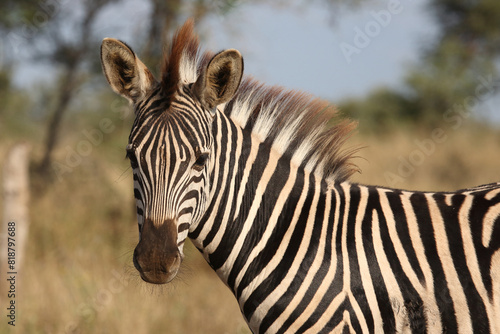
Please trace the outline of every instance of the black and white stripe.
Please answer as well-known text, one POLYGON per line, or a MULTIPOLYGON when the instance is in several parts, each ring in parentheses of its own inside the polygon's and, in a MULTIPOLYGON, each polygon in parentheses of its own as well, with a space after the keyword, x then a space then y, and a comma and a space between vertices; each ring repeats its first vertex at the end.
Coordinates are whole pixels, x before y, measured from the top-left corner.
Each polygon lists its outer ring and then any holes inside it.
POLYGON ((345 328, 357 333, 383 332, 445 333, 499 332, 500 323, 500 185, 496 184, 454 193, 432 193, 412 192, 344 183, 327 182, 301 167, 295 169, 289 158, 276 155, 271 146, 256 141, 236 126, 223 114, 219 114, 214 132, 225 134, 215 144, 216 162, 214 167, 210 203, 202 221, 191 228, 189 235, 225 283, 232 289, 251 328, 260 333, 310 332, 314 333, 336 331, 345 328))
POLYGON ((159 86, 147 100, 136 108, 136 117, 127 148, 127 156, 131 161, 134 177, 134 192, 137 204, 137 212, 140 231, 145 216, 149 219, 160 222, 169 219, 176 219, 178 228, 178 244, 182 245, 186 239, 190 222, 199 220, 204 208, 197 203, 205 203, 207 194, 199 190, 199 185, 205 185, 208 181, 205 176, 206 166, 199 168, 194 167, 193 163, 211 149, 212 144, 212 137, 207 134, 209 129, 206 125, 211 123, 212 117, 209 113, 203 113, 193 100, 188 98, 183 99, 180 93, 177 100, 167 105, 161 97, 161 90, 159 86), (168 107, 176 112, 166 113, 162 112, 168 107), (192 110, 199 110, 196 115, 192 110))
POLYGON ((222 52, 209 59, 208 54, 198 57, 198 41, 192 34, 193 23, 188 21, 175 38, 162 83, 158 83, 125 43, 109 39, 103 42, 102 57, 104 72, 113 89, 135 104, 136 115, 127 150, 134 172, 134 191, 141 237, 133 261, 145 281, 158 284, 167 283, 178 273, 185 238, 189 237, 221 279, 233 292, 252 331, 256 333, 500 333, 500 182, 452 193, 413 192, 350 183, 347 178, 356 170, 349 160, 353 151, 344 151, 342 147, 352 127, 347 121, 327 127, 327 121, 335 112, 329 104, 306 94, 265 86, 251 79, 240 81, 243 68, 241 56, 235 49, 222 52), (172 71, 176 72, 179 82, 171 82, 172 71))

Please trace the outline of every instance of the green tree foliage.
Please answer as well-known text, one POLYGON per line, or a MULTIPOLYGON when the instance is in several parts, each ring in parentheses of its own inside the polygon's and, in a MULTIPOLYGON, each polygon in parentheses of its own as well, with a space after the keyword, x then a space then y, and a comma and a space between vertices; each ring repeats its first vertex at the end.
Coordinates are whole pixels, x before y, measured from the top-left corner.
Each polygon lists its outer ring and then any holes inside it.
MULTIPOLYGON (((368 95, 363 101, 347 101, 341 104, 341 109, 346 109, 348 114, 375 121, 370 127, 377 129, 386 124, 410 120, 425 126, 435 126, 440 123, 456 108, 472 108, 478 103, 467 103, 472 99, 483 102, 488 96, 479 93, 493 94, 492 87, 484 87, 499 77, 495 63, 499 59, 500 51, 500 2, 493 0, 431 0, 428 6, 438 25, 439 33, 435 41, 425 48, 419 62, 411 67, 406 76, 403 90, 377 90, 368 95), (374 103, 382 106, 373 106, 374 103)), ((471 113, 467 109, 464 113, 471 113)))
POLYGON ((497 78, 497 70, 495 64, 500 52, 500 47, 497 43, 500 39, 500 2, 492 0, 432 0, 429 5, 431 11, 434 15, 440 30, 437 41, 430 49, 426 50, 422 62, 412 69, 408 75, 406 82, 418 104, 421 119, 429 123, 435 123, 443 120, 443 115, 456 105, 461 104, 469 98, 476 97, 478 89, 483 83, 488 75, 497 78))
POLYGON ((19 58, 35 63, 41 63, 53 65, 52 70, 58 74, 54 97, 54 104, 47 105, 44 111, 48 117, 44 151, 43 157, 38 165, 38 171, 45 179, 50 180, 49 175, 53 152, 58 142, 62 121, 78 91, 89 78, 88 64, 92 62, 93 48, 96 43, 93 34, 93 25, 100 11, 116 0, 90 0, 69 5, 57 0, 45 1, 20 0, 15 2, 11 1, 3 2, 1 6, 4 14, 0 16, 0 29, 5 31, 4 42, 11 47, 8 55, 9 61, 15 62, 19 58), (75 15, 76 11, 82 15, 75 15))
POLYGON ((500 39, 500 2, 495 0, 433 0, 430 4, 430 9, 441 29, 440 40, 445 40, 458 37, 460 41, 463 45, 466 53, 471 56, 478 55, 485 57, 497 57, 500 50, 500 46, 498 42, 500 39))
POLYGON ((347 116, 353 119, 360 120, 359 128, 363 131, 368 131, 379 132, 395 126, 403 122, 413 122, 418 116, 418 111, 414 100, 400 92, 397 92, 389 88, 384 87, 373 90, 365 99, 358 99, 354 98, 343 101, 340 107, 341 111, 347 116))
POLYGON ((0 27, 5 28, 11 29, 19 27, 20 23, 22 22, 26 23, 30 18, 32 18, 38 9, 39 1, 37 0, 5 0, 0 3, 0 27))
POLYGON ((447 37, 428 55, 418 64, 411 69, 406 78, 406 84, 415 103, 418 112, 417 119, 431 126, 443 121, 443 117, 455 104, 461 104, 469 98, 476 97, 478 88, 482 85, 488 76, 496 77, 496 69, 491 58, 477 55, 471 57, 466 47, 455 37, 447 37))
MULTIPOLYGON (((50 180, 50 171, 53 160, 53 152, 58 147, 66 116, 84 91, 88 95, 97 96, 98 93, 92 80, 97 74, 101 78, 99 59, 96 53, 101 38, 95 28, 101 12, 114 6, 120 6, 121 0, 83 0, 70 2, 58 0, 5 0, 0 3, 0 47, 7 46, 8 52, 0 49, 0 63, 16 65, 23 61, 46 66, 47 76, 53 79, 56 73, 57 80, 46 80, 45 87, 51 96, 43 100, 47 102, 39 111, 46 124, 43 152, 37 170, 44 180, 50 180)), ((245 3, 245 0, 150 0, 149 4, 151 9, 146 20, 145 33, 136 51, 140 53, 143 60, 150 64, 158 64, 164 48, 174 31, 188 16, 192 16, 199 23, 210 15, 225 15, 245 3)), ((340 0, 318 0, 330 5, 339 4, 340 0)), ((286 4, 283 0, 272 0, 271 4, 286 4)), ((365 0, 356 0, 357 3, 365 0)))

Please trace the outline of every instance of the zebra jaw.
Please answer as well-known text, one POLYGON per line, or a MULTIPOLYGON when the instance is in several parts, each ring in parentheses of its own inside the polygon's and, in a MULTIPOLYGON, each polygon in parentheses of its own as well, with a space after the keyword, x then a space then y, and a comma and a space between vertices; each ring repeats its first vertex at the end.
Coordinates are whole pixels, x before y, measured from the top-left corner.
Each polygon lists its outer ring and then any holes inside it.
POLYGON ((134 251, 133 258, 133 262, 135 267, 139 272, 142 279, 146 282, 154 284, 164 284, 173 280, 177 274, 181 264, 183 256, 177 245, 177 230, 175 220, 165 220, 161 225, 155 225, 153 221, 149 219, 145 219, 140 235, 140 240, 134 251))

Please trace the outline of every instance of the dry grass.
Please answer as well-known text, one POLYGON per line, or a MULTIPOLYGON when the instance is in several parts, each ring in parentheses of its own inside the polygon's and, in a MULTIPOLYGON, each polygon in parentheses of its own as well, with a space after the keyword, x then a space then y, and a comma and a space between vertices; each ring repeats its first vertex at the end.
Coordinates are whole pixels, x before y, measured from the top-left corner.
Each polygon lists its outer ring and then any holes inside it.
POLYGON ((355 163, 361 168, 362 172, 353 177, 353 181, 361 183, 413 190, 436 191, 451 191, 488 183, 500 181, 500 131, 478 125, 469 125, 455 130, 443 127, 439 142, 432 140, 432 130, 408 131, 403 130, 390 132, 389 134, 367 134, 353 138, 354 143, 364 147, 357 155, 362 158, 355 159, 355 163))
MULTIPOLYGON (((18 276, 16 301, 17 309, 16 328, 7 325, 7 321, 0 321, 0 333, 155 333, 159 332, 178 333, 250 333, 242 317, 235 299, 198 252, 189 242, 186 246, 186 259, 177 279, 167 286, 155 287, 142 282, 132 264, 132 252, 137 241, 137 226, 131 188, 131 176, 121 150, 118 167, 97 152, 84 163, 40 195, 35 195, 31 202, 31 225, 26 260, 18 276)), ((0 284, 0 305, 7 305, 6 288, 3 278, 0 284)), ((2 145, 0 152, 4 154, 6 150, 2 145)), ((6 310, 1 316, 5 318, 6 310)))
MULTIPOLYGON (((4 306, 1 314, 0 333, 7 333, 249 333, 235 300, 229 290, 223 285, 194 248, 188 243, 186 250, 187 255, 183 270, 173 284, 159 288, 153 288, 140 281, 131 263, 132 251, 137 241, 137 231, 131 187, 131 177, 121 151, 101 145, 79 167, 41 195, 35 195, 31 203, 31 226, 26 261, 19 275, 17 304, 18 308, 16 327, 7 326, 4 306)), ((404 188, 435 190, 451 190, 500 180, 500 132, 478 127, 470 127, 447 133, 447 140, 436 145, 434 152, 426 156, 420 165, 397 185, 404 188)), ((367 147, 358 154, 366 158, 356 161, 363 171, 354 181, 390 186, 384 173, 397 173, 400 157, 407 158, 416 148, 415 139, 422 140, 429 136, 426 132, 410 133, 402 131, 394 134, 357 136, 356 141, 367 147)), ((7 305, 6 286, 2 278, 0 289, 0 304, 7 305)), ((1 144, 0 155, 4 156, 7 145, 1 144)))

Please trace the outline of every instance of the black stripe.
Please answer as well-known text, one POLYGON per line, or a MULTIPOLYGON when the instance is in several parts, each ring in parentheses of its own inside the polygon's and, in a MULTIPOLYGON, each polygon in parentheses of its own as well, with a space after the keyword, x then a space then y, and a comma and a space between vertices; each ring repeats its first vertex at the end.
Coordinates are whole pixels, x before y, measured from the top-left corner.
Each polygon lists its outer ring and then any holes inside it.
POLYGON ((294 229, 288 246, 283 256, 282 260, 274 270, 269 275, 253 292, 245 302, 242 309, 247 319, 251 318, 255 310, 262 302, 280 283, 289 271, 297 253, 306 229, 309 210, 313 199, 314 193, 313 189, 309 189, 307 196, 294 229))
POLYGON ((493 287, 491 279, 491 270, 490 266, 493 253, 500 248, 500 225, 499 223, 500 217, 496 217, 496 226, 491 237, 489 248, 484 247, 482 242, 483 226, 483 220, 490 207, 500 202, 498 195, 495 200, 488 201, 482 196, 475 196, 469 214, 470 227, 473 241, 483 282, 491 300, 492 299, 493 287))
MULTIPOLYGON (((283 165, 287 163, 280 160, 269 182, 269 186, 262 199, 261 205, 257 214, 257 219, 252 226, 242 248, 244 251, 239 254, 228 277, 228 285, 234 288, 235 279, 246 263, 250 253, 261 239, 268 221, 274 209, 274 205, 278 198, 281 190, 284 186, 289 176, 290 171, 288 166, 283 165)), ((294 191, 289 194, 286 202, 269 239, 265 247, 252 262, 246 272, 238 288, 235 292, 236 298, 240 297, 243 290, 259 274, 274 256, 290 224, 293 217, 293 209, 297 205, 303 185, 303 177, 298 176, 293 187, 294 191)))
POLYGON ((352 291, 355 298, 365 317, 370 332, 373 332, 374 328, 374 321, 372 313, 371 314, 366 294, 364 290, 360 272, 359 261, 356 246, 356 239, 355 232, 356 220, 361 199, 361 195, 360 188, 356 185, 351 185, 349 193, 349 207, 346 236, 347 241, 347 249, 349 261, 350 281, 350 290, 352 291))
POLYGON ((464 245, 460 229, 460 224, 458 220, 458 215, 459 209, 463 204, 465 198, 462 194, 453 196, 451 206, 446 205, 444 195, 436 193, 433 197, 439 209, 442 216, 446 232, 452 260, 462 287, 454 287, 457 289, 462 288, 466 298, 471 316, 472 324, 474 333, 484 333, 489 332, 489 322, 488 324, 486 309, 478 292, 475 287, 469 270, 466 261, 464 250, 464 245))
MULTIPOLYGON (((322 334, 331 333, 334 328, 343 321, 343 314, 346 309, 349 312, 351 320, 355 319, 355 315, 352 311, 352 307, 346 298, 341 304, 337 310, 333 313, 330 319, 322 330, 317 334, 322 334)), ((349 329, 346 324, 343 329, 342 333, 350 333, 349 329)), ((299 329, 298 333, 302 333, 305 332, 301 329, 299 329)), ((357 333, 361 333, 361 329, 355 332, 357 333)))
MULTIPOLYGON (((391 300, 392 308, 398 310, 406 309, 407 315, 410 319, 414 319, 413 323, 420 328, 421 327, 420 322, 425 320, 423 305, 423 302, 414 287, 409 280, 407 275, 402 266, 395 249, 393 241, 389 234, 388 224, 385 216, 381 215, 379 217, 379 224, 384 250, 385 253, 389 262, 390 268, 382 268, 382 270, 390 270, 394 275, 402 295, 404 301, 397 301, 391 300)), ((380 208, 380 214, 382 214, 382 209, 380 208)))
POLYGON ((425 285, 425 279, 422 268, 421 268, 419 263, 417 257, 410 235, 407 218, 401 199, 402 193, 398 190, 390 192, 386 193, 388 201, 390 205, 391 210, 394 215, 394 219, 396 223, 396 227, 397 233, 412 269, 415 273, 421 284, 425 285))
MULTIPOLYGON (((335 241, 334 246, 337 246, 336 250, 337 254, 337 265, 335 275, 330 286, 328 288, 325 294, 316 307, 315 311, 311 315, 306 323, 302 324, 297 333, 302 333, 308 329, 319 320, 322 315, 328 310, 332 301, 343 289, 343 279, 344 271, 342 255, 342 249, 337 245, 341 245, 343 227, 341 223, 345 213, 345 199, 343 189, 337 184, 335 184, 335 188, 339 194, 338 198, 335 196, 332 197, 332 210, 331 217, 333 218, 335 214, 334 211, 336 207, 337 201, 339 201, 339 216, 337 232, 335 236, 335 241)), ((336 313, 343 312, 342 306, 344 301, 336 312, 336 313)), ((342 318, 341 314, 339 322, 342 318)), ((329 328, 333 329, 335 326, 329 328)))
MULTIPOLYGON (((226 185, 222 183, 222 177, 225 172, 223 169, 225 162, 225 152, 227 152, 227 147, 228 141, 224 140, 222 143, 218 143, 215 148, 216 149, 213 153, 213 159, 217 159, 217 154, 221 151, 221 155, 218 161, 216 161, 216 165, 220 168, 219 175, 215 175, 215 171, 210 177, 209 182, 216 196, 220 196, 221 193, 226 185), (218 183, 214 183, 216 179, 218 183)), ((222 221, 223 216, 218 212, 221 208, 216 206, 216 200, 214 198, 207 208, 200 222, 194 231, 190 232, 189 237, 192 239, 197 239, 203 228, 207 220, 215 210, 217 215, 209 233, 212 233, 212 230, 216 229, 211 236, 212 238, 218 230, 222 221)), ((227 138, 228 134, 227 124, 222 123, 220 128, 217 121, 214 121, 212 127, 212 133, 221 133, 222 138, 227 138)), ((225 198, 227 201, 227 193, 225 193, 221 196, 226 196, 225 198)), ((228 173, 232 173, 232 167, 228 173)), ((204 239, 204 247, 207 245, 204 239)), ((221 207, 225 209, 225 206, 221 207)))
POLYGON ((434 230, 427 201, 423 193, 415 193, 410 196, 410 200, 418 222, 419 230, 423 245, 424 245, 425 253, 433 275, 435 297, 441 316, 443 327, 443 331, 455 334, 458 330, 457 321, 454 310, 452 301, 442 266, 436 246, 436 241, 434 237, 434 230))
MULTIPOLYGON (((276 303, 270 310, 266 317, 264 317, 259 330, 264 333, 275 320, 285 309, 289 305, 293 298, 297 293, 303 282, 303 279, 307 274, 316 259, 318 251, 319 242, 317 242, 321 237, 321 232, 323 228, 323 221, 325 206, 325 195, 321 194, 316 207, 315 223, 312 230, 311 241, 309 245, 304 259, 301 264, 299 273, 295 276, 286 292, 276 303)), ((319 283, 314 279, 318 277, 318 272, 316 274, 311 285, 307 288, 307 292, 285 323, 280 329, 280 332, 284 332, 300 314, 310 302, 315 292, 319 287, 319 283)), ((310 175, 310 184, 314 187, 315 183, 314 176, 310 175)))
MULTIPOLYGON (((326 275, 330 269, 332 257, 332 247, 333 221, 331 218, 328 222, 326 234, 324 258, 321 265, 305 295, 297 307, 291 314, 289 318, 284 322, 283 326, 279 329, 278 333, 282 334, 286 333, 287 330, 304 311, 309 304, 322 283, 326 275)), ((318 205, 318 210, 324 210, 326 196, 323 195, 318 205)), ((308 319, 302 328, 303 332, 316 323, 308 319)), ((326 184, 323 181, 322 188, 326 189, 326 184)), ((332 207, 331 217, 333 217, 333 209, 336 207, 332 207)))
MULTIPOLYGON (((223 140, 223 143, 219 144, 225 149, 221 149, 221 156, 218 164, 220 169, 219 172, 219 179, 221 183, 224 177, 226 177, 227 182, 232 182, 233 174, 237 172, 234 167, 236 163, 236 159, 239 158, 238 164, 245 164, 244 156, 236 157, 235 154, 237 142, 238 140, 235 128, 228 129, 229 124, 224 124, 221 130, 222 132, 222 138, 227 138, 231 135, 231 140, 223 140), (229 170, 225 170, 224 167, 226 163, 226 153, 229 149, 230 153, 228 165, 229 165, 229 170)), ((219 187, 224 187, 224 191, 220 205, 217 209, 214 206, 216 201, 213 201, 212 206, 206 211, 218 210, 215 220, 209 232, 203 242, 204 246, 208 245, 218 233, 223 233, 220 229, 228 202, 232 202, 234 204, 228 209, 232 212, 227 219, 229 222, 233 221, 234 212, 236 211, 236 197, 233 193, 233 198, 229 198, 229 186, 220 183, 219 187)), ((239 191, 239 184, 235 184, 235 192, 239 191)), ((241 180, 242 174, 234 179, 241 180)))
POLYGON ((369 191, 366 209, 366 213, 363 219, 362 225, 363 247, 366 255, 366 259, 369 265, 369 270, 372 283, 373 283, 374 291, 381 316, 383 320, 383 328, 385 333, 389 333, 394 332, 395 324, 395 318, 394 311, 392 307, 392 302, 389 297, 388 291, 383 279, 382 270, 388 270, 385 268, 381 268, 375 253, 374 243, 372 234, 373 222, 373 212, 376 211, 379 221, 379 226, 384 225, 383 213, 380 204, 380 200, 378 192, 375 187, 369 187, 369 191))
MULTIPOLYGON (((209 255, 209 260, 212 267, 216 270, 223 265, 230 253, 238 237, 241 233, 246 219, 249 213, 250 208, 255 196, 256 187, 268 163, 270 151, 270 147, 267 145, 260 145, 258 151, 258 158, 252 166, 252 169, 250 173, 249 180, 246 185, 241 207, 239 212, 239 216, 232 222, 228 223, 226 230, 220 232, 224 233, 219 246, 213 253, 209 255)), ((223 200, 230 200, 227 196, 227 187, 224 195, 223 200)), ((221 219, 218 212, 216 220, 221 219)))

